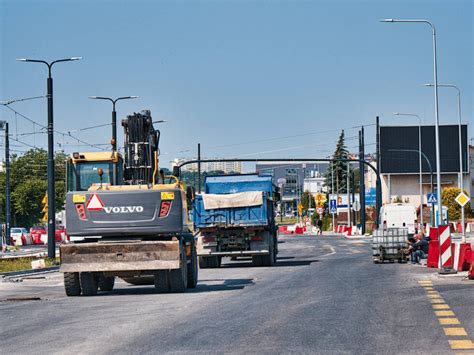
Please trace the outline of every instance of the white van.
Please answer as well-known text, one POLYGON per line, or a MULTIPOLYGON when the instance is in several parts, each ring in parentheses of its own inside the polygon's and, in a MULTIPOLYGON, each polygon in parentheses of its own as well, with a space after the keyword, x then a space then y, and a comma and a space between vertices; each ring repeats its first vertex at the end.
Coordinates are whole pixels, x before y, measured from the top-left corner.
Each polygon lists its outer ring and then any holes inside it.
POLYGON ((417 214, 415 205, 398 203, 396 204, 387 204, 381 207, 380 214, 380 227, 384 229, 391 228, 408 228, 408 235, 414 235, 416 230, 417 220, 417 214))

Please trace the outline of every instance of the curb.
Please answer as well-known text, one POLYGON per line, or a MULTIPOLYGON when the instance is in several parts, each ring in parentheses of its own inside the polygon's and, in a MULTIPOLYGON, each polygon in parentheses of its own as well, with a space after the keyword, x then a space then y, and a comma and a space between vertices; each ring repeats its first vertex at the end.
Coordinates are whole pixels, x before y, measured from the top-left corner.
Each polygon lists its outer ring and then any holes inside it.
POLYGON ((25 276, 29 276, 42 274, 55 272, 59 270, 59 266, 51 266, 53 267, 48 267, 41 269, 37 269, 21 270, 3 273, 0 273, 0 277, 4 279, 7 279, 12 277, 25 276))

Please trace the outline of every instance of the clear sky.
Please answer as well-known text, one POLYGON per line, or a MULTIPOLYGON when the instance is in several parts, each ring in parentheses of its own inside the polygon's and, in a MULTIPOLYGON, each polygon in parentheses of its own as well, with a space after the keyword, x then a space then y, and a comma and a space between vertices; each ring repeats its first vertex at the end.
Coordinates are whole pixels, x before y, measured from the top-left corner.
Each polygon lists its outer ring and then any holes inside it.
MULTIPOLYGON (((379 23, 380 18, 430 19, 437 26, 439 83, 454 83, 462 89, 463 121, 470 123, 469 138, 473 137, 473 35, 474 2, 469 0, 343 1, 0 1, 0 69, 0 100, 14 99, 45 95, 47 68, 40 64, 17 62, 16 58, 33 58, 49 60, 82 55, 82 61, 59 64, 53 68, 55 130, 66 131, 89 143, 104 144, 110 140, 110 126, 77 132, 81 128, 110 122, 111 106, 109 102, 87 99, 89 95, 114 96, 139 95, 140 99, 118 102, 118 118, 145 108, 151 110, 154 119, 167 119, 162 125, 161 158, 165 165, 175 157, 195 157, 198 141, 205 157, 325 157, 333 152, 340 129, 375 123, 375 115, 380 115, 382 124, 415 124, 413 120, 392 116, 393 111, 418 113, 426 125, 434 122, 434 90, 420 86, 433 80, 431 29, 427 25, 379 23)), ((47 115, 45 98, 12 104, 13 109, 42 124, 46 124, 47 115)), ((440 89, 440 121, 444 123, 457 123, 456 92, 450 89, 440 89)), ((33 132, 33 125, 0 105, 0 119, 8 119, 12 133, 33 132)), ((66 152, 93 149, 81 146, 71 137, 56 135, 56 142, 64 144, 66 152)), ((17 137, 30 145, 46 147, 46 134, 17 137)), ((356 152, 357 130, 347 129, 348 147, 356 152)), ((367 128, 367 151, 374 151, 374 126, 367 128)), ((21 151, 29 148, 13 140, 13 149, 21 151)), ((118 144, 122 144, 121 126, 118 144)))

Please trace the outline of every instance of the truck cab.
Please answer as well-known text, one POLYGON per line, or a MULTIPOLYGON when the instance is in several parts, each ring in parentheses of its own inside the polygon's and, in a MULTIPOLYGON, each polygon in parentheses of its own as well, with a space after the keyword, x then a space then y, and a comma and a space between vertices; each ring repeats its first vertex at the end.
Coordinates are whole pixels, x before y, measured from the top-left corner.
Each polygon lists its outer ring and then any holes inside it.
POLYGON ((116 168, 119 186, 123 180, 123 159, 119 153, 105 152, 74 152, 68 158, 66 164, 66 175, 67 191, 87 191, 92 185, 101 183, 112 185, 114 180, 114 164, 116 168), (99 169, 103 169, 102 182, 98 173, 99 169))

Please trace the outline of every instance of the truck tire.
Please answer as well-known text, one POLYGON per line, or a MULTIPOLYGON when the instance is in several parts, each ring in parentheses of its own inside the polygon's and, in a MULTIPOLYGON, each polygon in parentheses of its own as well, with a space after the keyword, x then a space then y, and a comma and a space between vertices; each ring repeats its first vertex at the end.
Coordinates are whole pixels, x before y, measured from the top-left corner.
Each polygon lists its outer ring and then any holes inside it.
POLYGON ((81 287, 79 279, 79 273, 64 273, 64 282, 65 292, 67 296, 79 296, 81 293, 81 287))
POLYGON ((221 266, 221 262, 222 258, 218 256, 211 256, 209 257, 199 257, 199 264, 200 268, 218 268, 221 266))
POLYGON ((267 255, 262 255, 261 258, 261 266, 273 266, 275 257, 273 244, 271 244, 269 250, 269 254, 267 255))
POLYGON ((256 255, 252 256, 252 264, 254 267, 258 267, 262 266, 263 260, 262 261, 262 256, 260 255, 256 255))
POLYGON ((182 248, 181 251, 180 269, 173 269, 168 271, 169 285, 171 293, 181 293, 185 292, 188 283, 187 278, 187 270, 188 272, 187 259, 186 254, 182 248))
POLYGON ((89 272, 82 272, 79 274, 80 279, 80 283, 82 291, 83 296, 93 296, 97 295, 98 287, 98 278, 93 273, 89 272))
POLYGON ((154 275, 154 285, 157 292, 162 293, 166 293, 170 291, 169 283, 168 278, 168 270, 157 270, 154 275))
POLYGON ((133 277, 122 277, 122 280, 132 285, 138 286, 149 285, 153 285, 154 283, 154 277, 152 276, 137 276, 133 277))
POLYGON ((115 277, 111 277, 101 276, 99 277, 98 286, 100 291, 112 291, 114 287, 115 277))
POLYGON ((191 249, 190 261, 187 265, 187 287, 190 288, 194 288, 197 286, 198 278, 198 265, 196 248, 195 243, 193 243, 191 249))

